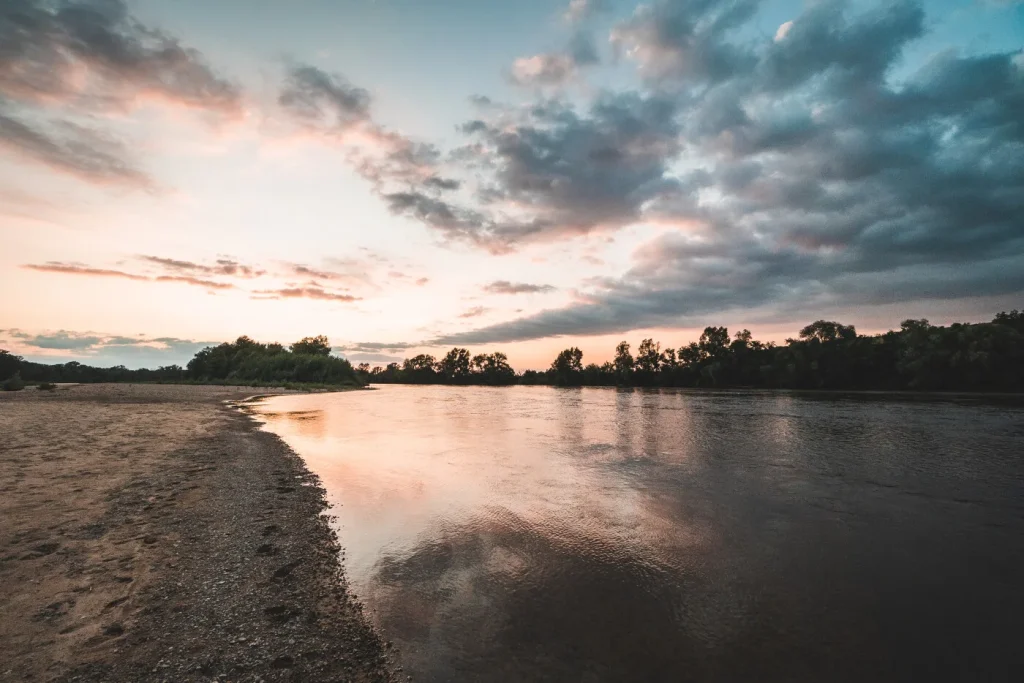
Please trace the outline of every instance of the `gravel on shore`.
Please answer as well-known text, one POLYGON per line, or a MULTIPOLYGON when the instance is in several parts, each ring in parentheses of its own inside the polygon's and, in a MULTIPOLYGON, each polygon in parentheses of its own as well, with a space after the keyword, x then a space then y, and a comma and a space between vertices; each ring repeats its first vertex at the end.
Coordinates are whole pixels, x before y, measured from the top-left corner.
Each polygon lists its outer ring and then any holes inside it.
POLYGON ((324 493, 302 462, 278 437, 257 429, 253 421, 225 401, 268 391, 233 387, 142 385, 79 385, 50 392, 31 390, 0 396, 0 676, 0 681, 388 681, 397 678, 386 644, 368 625, 358 604, 347 591, 338 559, 339 545, 324 516, 324 493))

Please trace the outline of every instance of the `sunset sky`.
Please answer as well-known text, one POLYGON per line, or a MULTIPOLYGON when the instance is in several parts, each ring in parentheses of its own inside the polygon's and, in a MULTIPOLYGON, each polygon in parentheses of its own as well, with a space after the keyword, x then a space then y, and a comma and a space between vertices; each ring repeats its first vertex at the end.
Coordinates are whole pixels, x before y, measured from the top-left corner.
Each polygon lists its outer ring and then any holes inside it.
POLYGON ((975 321, 1024 304, 1024 3, 978 0, 890 1, 680 0, 641 4, 601 0, 222 0, 1 0, 0 13, 0 347, 34 360, 140 365, 184 364, 200 348, 245 334, 259 340, 288 342, 323 333, 352 361, 380 363, 461 345, 477 353, 503 349, 516 369, 546 367, 561 347, 579 345, 587 362, 607 360, 617 341, 653 336, 671 347, 691 341, 707 323, 749 328, 761 339, 781 340, 816 318, 838 319, 865 332, 889 329, 906 317, 975 321))

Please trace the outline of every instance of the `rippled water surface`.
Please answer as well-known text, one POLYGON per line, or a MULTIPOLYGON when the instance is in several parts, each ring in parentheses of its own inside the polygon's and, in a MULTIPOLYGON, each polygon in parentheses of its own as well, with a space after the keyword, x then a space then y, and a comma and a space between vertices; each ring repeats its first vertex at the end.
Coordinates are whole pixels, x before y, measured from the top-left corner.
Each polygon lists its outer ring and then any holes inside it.
POLYGON ((399 647, 401 662, 416 681, 717 681, 1024 680, 1024 411, 1020 404, 971 401, 637 390, 386 386, 376 391, 277 397, 261 405, 262 420, 305 458, 329 492, 352 586, 385 636, 399 647))

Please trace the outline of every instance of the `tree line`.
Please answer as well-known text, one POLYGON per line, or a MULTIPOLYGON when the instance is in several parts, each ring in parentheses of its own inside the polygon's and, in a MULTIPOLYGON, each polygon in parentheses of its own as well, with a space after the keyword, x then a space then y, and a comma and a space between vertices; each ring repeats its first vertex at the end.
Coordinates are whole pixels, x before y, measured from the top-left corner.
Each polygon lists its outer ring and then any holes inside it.
POLYGON ((472 356, 468 350, 455 347, 439 360, 425 353, 384 367, 359 366, 358 371, 370 383, 453 384, 547 384, 561 386, 740 387, 808 389, 1024 391, 1024 312, 1015 311, 999 313, 990 323, 931 325, 927 319, 906 319, 899 329, 876 335, 858 335, 854 326, 820 319, 799 330, 798 337, 781 344, 757 341, 746 328, 732 335, 725 327, 706 326, 698 341, 670 348, 652 339, 644 339, 634 351, 626 340, 618 344, 611 362, 584 364, 582 351, 576 346, 561 351, 547 370, 515 373, 502 352, 472 356))
POLYGON ((287 348, 277 343, 259 343, 244 335, 235 341, 205 348, 198 352, 184 368, 174 365, 150 369, 129 369, 122 365, 106 368, 95 367, 76 362, 60 364, 44 364, 28 361, 0 349, 0 378, 18 376, 23 382, 68 382, 83 383, 106 382, 163 382, 297 384, 315 384, 335 386, 362 386, 365 382, 347 359, 332 355, 328 337, 321 336, 303 338, 287 348))
POLYGON ((899 329, 876 335, 858 335, 854 326, 821 319, 808 325, 783 344, 758 341, 745 329, 731 335, 726 327, 707 326, 696 342, 669 348, 652 339, 644 339, 634 351, 626 340, 617 345, 612 361, 584 364, 582 351, 576 346, 561 351, 546 370, 516 373, 503 352, 472 355, 468 349, 455 347, 439 359, 424 353, 384 367, 352 366, 349 360, 333 355, 326 336, 306 337, 288 347, 276 343, 262 344, 246 337, 200 350, 184 368, 174 365, 154 369, 100 368, 73 362, 52 365, 30 362, 0 349, 0 379, 17 377, 23 382, 160 382, 310 384, 333 386, 361 386, 372 383, 513 385, 681 387, 759 387, 763 388, 962 391, 1024 391, 1024 311, 999 312, 991 322, 937 326, 924 319, 904 320, 899 329))

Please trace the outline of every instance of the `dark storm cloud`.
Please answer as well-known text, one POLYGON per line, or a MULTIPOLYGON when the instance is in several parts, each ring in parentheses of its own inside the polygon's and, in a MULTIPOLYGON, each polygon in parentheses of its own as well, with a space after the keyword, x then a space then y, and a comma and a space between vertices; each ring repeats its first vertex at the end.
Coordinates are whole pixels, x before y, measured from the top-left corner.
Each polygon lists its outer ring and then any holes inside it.
MULTIPOLYGON (((745 47, 727 41, 750 3, 667 3, 647 12, 679 12, 685 21, 649 26, 643 12, 623 27, 647 76, 657 64, 657 76, 675 88, 664 130, 678 126, 678 138, 660 146, 637 187, 659 189, 610 194, 618 199, 593 215, 613 217, 621 224, 649 217, 681 225, 687 232, 662 235, 635 252, 629 272, 592 283, 572 306, 437 339, 439 343, 490 343, 565 334, 607 333, 652 326, 700 325, 725 312, 759 309, 779 315, 803 315, 818 306, 851 306, 1024 292, 1024 138, 1024 57, 1021 52, 972 55, 944 51, 896 82, 891 75, 905 48, 928 25, 918 2, 892 2, 855 14, 840 2, 814 2, 772 41, 745 47), (705 58, 676 63, 677 45, 700 50, 705 58), (669 169, 676 159, 686 159, 689 172, 673 176, 669 169), (747 56, 726 60, 708 57, 739 54, 747 56)), ((494 146, 487 151, 496 169, 496 197, 529 198, 531 207, 557 207, 563 199, 522 169, 573 167, 572 156, 556 148, 536 162, 514 145, 494 146)), ((595 177, 573 168, 581 183, 591 184, 595 177)), ((471 128, 488 136, 494 128, 484 122, 471 128)), ((573 183, 560 178, 559 192, 573 183)))
POLYGON ((526 283, 515 283, 508 281, 503 280, 499 281, 495 281, 483 287, 483 291, 494 294, 507 294, 511 295, 529 293, 544 293, 554 291, 555 287, 548 285, 542 285, 526 283))
POLYGON ((121 0, 84 0, 64 2, 37 0, 6 0, 0 4, 0 146, 91 182, 150 186, 152 181, 139 167, 123 143, 66 118, 68 108, 77 114, 130 108, 140 98, 157 98, 166 103, 234 115, 240 111, 240 94, 234 85, 215 74, 196 51, 181 45, 175 38, 135 21, 121 0))

